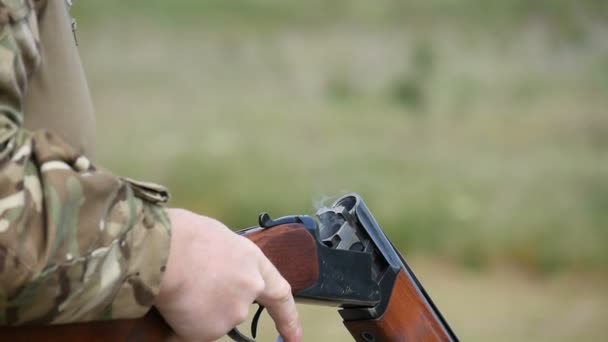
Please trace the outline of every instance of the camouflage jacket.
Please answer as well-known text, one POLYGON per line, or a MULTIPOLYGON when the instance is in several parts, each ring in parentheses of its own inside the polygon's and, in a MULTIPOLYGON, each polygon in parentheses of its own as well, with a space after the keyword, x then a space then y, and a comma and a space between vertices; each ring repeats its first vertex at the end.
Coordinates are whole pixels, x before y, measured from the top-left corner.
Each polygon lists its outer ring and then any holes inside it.
POLYGON ((28 86, 28 79, 41 63, 36 11, 45 1, 19 0, 0 0, 0 325, 47 324, 102 319, 135 317, 144 314, 152 304, 160 284, 170 245, 170 224, 162 204, 169 198, 165 189, 158 186, 117 177, 94 166, 85 155, 65 142, 56 134, 44 130, 32 132, 23 128, 23 98, 28 86))

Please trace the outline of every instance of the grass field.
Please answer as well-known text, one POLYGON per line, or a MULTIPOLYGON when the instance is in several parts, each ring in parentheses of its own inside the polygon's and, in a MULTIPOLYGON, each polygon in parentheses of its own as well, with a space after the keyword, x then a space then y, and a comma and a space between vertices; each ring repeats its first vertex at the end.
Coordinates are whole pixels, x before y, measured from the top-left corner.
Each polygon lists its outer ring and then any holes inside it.
MULTIPOLYGON (((588 341, 601 340, 606 319, 608 248, 608 33, 606 1, 513 1, 490 3, 478 0, 409 2, 387 1, 286 2, 269 0, 201 1, 110 1, 78 3, 74 11, 79 20, 79 42, 98 113, 99 162, 118 173, 168 184, 173 192, 173 203, 216 217, 236 228, 254 225, 259 211, 266 210, 274 216, 309 213, 327 198, 349 191, 360 191, 392 240, 415 261, 415 269, 463 340, 588 341)), ((343 333, 332 310, 304 309, 308 340, 339 340, 343 333)))
POLYGON ((471 43, 466 49, 454 43, 447 33, 419 42, 399 30, 363 31, 346 27, 318 31, 236 32, 221 29, 173 31, 136 25, 126 31, 113 25, 97 31, 80 33, 84 60, 88 67, 99 117, 100 159, 113 170, 166 183, 173 189, 175 204, 213 214, 235 227, 250 226, 259 210, 268 210, 277 215, 312 212, 314 201, 346 191, 360 191, 400 246, 458 260, 478 268, 496 258, 510 260, 522 266, 549 272, 561 267, 598 269, 608 261, 608 210, 607 106, 608 81, 603 27, 591 35, 590 42, 574 50, 547 46, 542 31, 520 40, 499 44, 489 41, 471 43))

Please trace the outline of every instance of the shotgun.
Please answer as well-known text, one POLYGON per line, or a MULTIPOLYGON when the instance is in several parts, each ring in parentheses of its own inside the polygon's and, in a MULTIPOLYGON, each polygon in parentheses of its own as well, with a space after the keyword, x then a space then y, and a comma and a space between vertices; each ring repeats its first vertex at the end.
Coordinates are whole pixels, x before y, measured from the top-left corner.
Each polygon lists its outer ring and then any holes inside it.
MULTIPOLYGON (((348 194, 341 197, 330 207, 320 209, 314 218, 305 214, 272 219, 266 212, 259 216, 259 226, 237 232, 257 244, 290 284, 296 300, 339 307, 339 312, 348 330, 356 342, 413 341, 458 341, 458 339, 404 259, 386 236, 359 194, 348 194)), ((156 310, 152 309, 147 315, 139 319, 94 322, 44 326, 0 327, 0 340, 4 341, 93 342, 111 341, 146 342, 165 341, 173 332, 156 310)), ((244 335, 235 328, 228 334, 234 341, 247 342, 254 340, 244 335)), ((254 316, 252 334, 255 338, 257 321, 262 308, 254 316)))

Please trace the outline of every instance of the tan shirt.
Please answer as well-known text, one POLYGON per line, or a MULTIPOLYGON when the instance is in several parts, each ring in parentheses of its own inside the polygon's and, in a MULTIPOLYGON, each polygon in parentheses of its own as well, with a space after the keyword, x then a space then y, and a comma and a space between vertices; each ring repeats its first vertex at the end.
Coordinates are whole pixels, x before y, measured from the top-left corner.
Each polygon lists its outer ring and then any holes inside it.
POLYGON ((169 198, 166 190, 159 186, 121 178, 95 167, 86 153, 92 153, 94 137, 93 113, 90 98, 76 49, 64 0, 0 0, 0 325, 61 323, 101 319, 140 317, 150 308, 159 289, 170 247, 170 223, 162 204, 169 198))
POLYGON ((95 120, 91 98, 72 30, 71 18, 68 13, 66 1, 50 1, 38 16, 38 21, 40 36, 40 51, 42 58, 40 66, 30 79, 28 90, 24 99, 24 106, 25 118, 24 127, 31 130, 48 129, 60 135, 71 145, 86 154, 89 158, 93 158, 95 139, 95 120))

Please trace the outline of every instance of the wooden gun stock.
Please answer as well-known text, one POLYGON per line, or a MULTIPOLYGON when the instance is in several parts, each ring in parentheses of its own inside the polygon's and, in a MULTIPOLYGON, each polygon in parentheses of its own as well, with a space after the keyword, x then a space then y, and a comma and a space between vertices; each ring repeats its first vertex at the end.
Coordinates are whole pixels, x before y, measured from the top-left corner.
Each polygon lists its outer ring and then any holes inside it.
POLYGON ((165 342, 173 332, 156 310, 152 309, 144 317, 136 319, 105 321, 99 321, 57 325, 35 326, 0 327, 0 341, 23 342, 35 342, 39 341, 50 342, 78 342, 82 341, 91 342, 108 342, 112 341, 121 342, 165 342))

